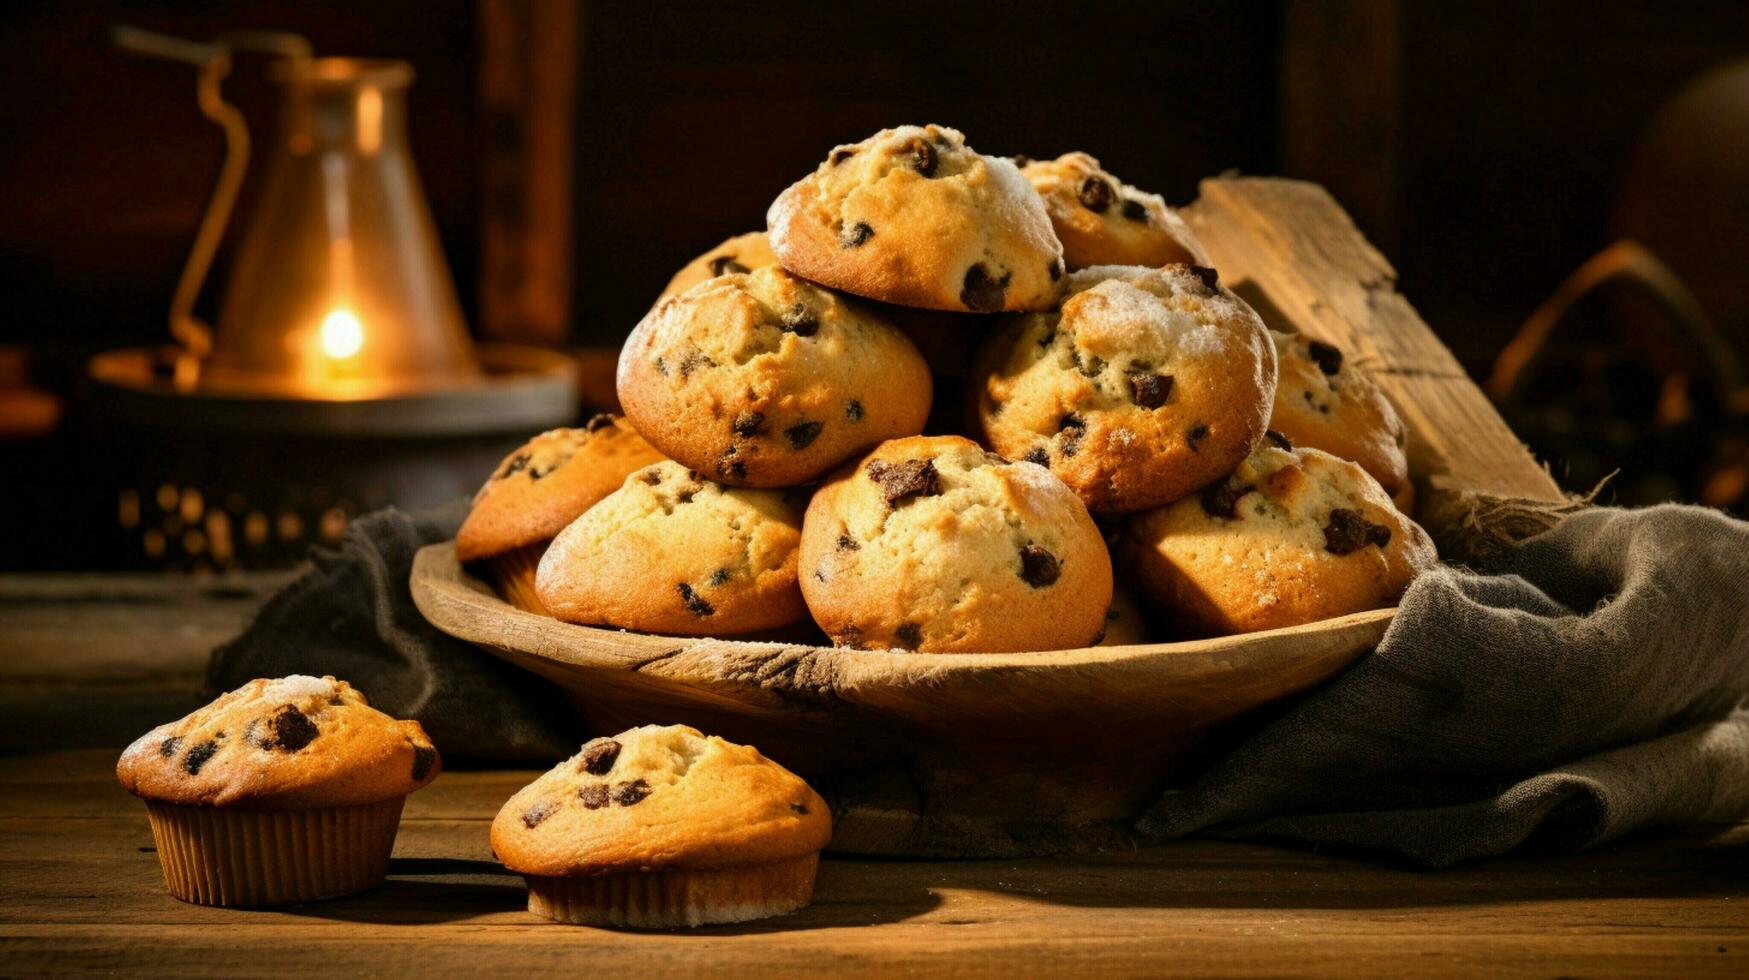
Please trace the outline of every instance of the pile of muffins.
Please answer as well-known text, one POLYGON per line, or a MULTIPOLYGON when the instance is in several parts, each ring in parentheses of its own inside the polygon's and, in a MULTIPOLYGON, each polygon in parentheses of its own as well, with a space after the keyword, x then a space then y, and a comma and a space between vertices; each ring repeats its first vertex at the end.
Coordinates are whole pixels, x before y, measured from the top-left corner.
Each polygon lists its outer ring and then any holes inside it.
POLYGON ((1416 573, 1438 561, 1428 536, 1409 518, 1404 426, 1382 392, 1335 346, 1271 328, 1228 288, 1186 224, 1157 196, 1126 185, 1084 152, 1036 162, 978 154, 953 128, 902 126, 832 151, 770 206, 767 230, 731 239, 684 267, 625 341, 616 386, 624 415, 543 434, 509 456, 487 480, 455 542, 458 556, 517 606, 580 624, 672 635, 827 640, 841 647, 939 652, 1010 652, 1208 636, 1291 626, 1393 604, 1416 573))

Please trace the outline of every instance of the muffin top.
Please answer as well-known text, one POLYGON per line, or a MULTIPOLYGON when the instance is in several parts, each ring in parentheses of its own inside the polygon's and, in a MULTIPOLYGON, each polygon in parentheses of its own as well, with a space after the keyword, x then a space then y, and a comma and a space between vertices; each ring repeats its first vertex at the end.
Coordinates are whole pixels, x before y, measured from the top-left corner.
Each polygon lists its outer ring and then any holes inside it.
POLYGON ((670 296, 677 295, 706 280, 727 274, 745 273, 777 263, 765 231, 754 231, 729 238, 714 248, 695 258, 676 273, 658 297, 658 302, 670 296))
POLYGON ((629 473, 664 459, 624 418, 600 413, 579 428, 560 428, 540 434, 507 456, 477 494, 456 538, 457 558, 465 562, 486 558, 550 539, 588 508, 619 487, 629 473))
POLYGON ((1176 262, 1208 266, 1213 264, 1185 222, 1159 196, 1130 186, 1103 169, 1097 159, 1083 152, 1071 152, 1054 160, 1029 162, 1021 171, 1043 199, 1054 229, 1063 246, 1064 259, 1071 271, 1097 265, 1158 266, 1176 262))
POLYGON ((180 719, 153 729, 126 748, 117 765, 117 778, 128 791, 142 797, 183 805, 207 805, 239 809, 295 810, 366 804, 408 794, 432 781, 442 768, 438 754, 418 721, 400 721, 370 707, 361 692, 330 676, 293 675, 276 679, 256 679, 180 719))
POLYGON ((689 726, 647 726, 630 729, 611 738, 597 738, 514 795, 497 814, 491 829, 492 852, 511 871, 540 876, 586 876, 636 871, 716 869, 760 865, 799 857, 822 850, 832 837, 832 818, 826 803, 801 779, 752 748, 705 735, 689 726))
POLYGON ((1010 160, 977 154, 956 129, 931 125, 888 128, 861 142, 835 148, 813 173, 794 184, 775 200, 768 212, 771 248, 786 268, 831 287, 898 305, 986 313, 1048 307, 1064 269, 1061 249, 1039 197, 1010 160))
POLYGON ((1357 463, 1377 480, 1386 493, 1396 499, 1408 484, 1405 426, 1382 390, 1336 346, 1298 334, 1271 331, 1279 365, 1279 379, 1269 427, 1287 436, 1294 445, 1320 449, 1357 463))

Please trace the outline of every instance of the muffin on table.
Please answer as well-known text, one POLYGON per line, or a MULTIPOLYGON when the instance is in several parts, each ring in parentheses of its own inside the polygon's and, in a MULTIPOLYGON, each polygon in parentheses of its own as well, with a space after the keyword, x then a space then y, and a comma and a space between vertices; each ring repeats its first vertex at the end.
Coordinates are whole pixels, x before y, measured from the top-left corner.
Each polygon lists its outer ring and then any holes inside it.
POLYGON ((1405 452, 1407 437, 1403 422, 1381 389, 1336 346, 1295 333, 1271 332, 1277 356, 1279 378, 1269 428, 1284 434, 1295 446, 1320 449, 1356 463, 1366 470, 1405 513, 1409 513, 1413 494, 1405 452))
POLYGON ((593 741, 507 800, 491 826, 491 846, 500 863, 527 878, 529 911, 560 922, 634 928, 666 928, 746 921, 795 911, 811 902, 819 854, 832 837, 832 817, 825 803, 804 781, 753 749, 683 726, 650 725, 593 741))
POLYGON ((772 630, 803 621, 807 615, 797 583, 797 551, 806 496, 798 492, 727 487, 669 460, 631 474, 622 485, 563 530, 546 550, 535 577, 538 596, 551 615, 569 622, 675 635, 723 636, 772 630))
POLYGON ((1356 464, 1312 448, 1293 448, 1286 438, 1272 431, 1268 440, 1229 476, 1193 496, 1129 520, 1121 550, 1160 619, 1193 636, 1211 636, 1286 627, 1393 605, 1416 575, 1438 563, 1433 544, 1421 527, 1398 511, 1376 481, 1356 464))
POLYGON ((749 273, 718 276, 658 304, 635 328, 622 349, 617 374, 618 394, 626 416, 666 456, 723 483, 757 487, 790 486, 818 479, 850 457, 886 439, 922 432, 932 397, 929 371, 913 343, 864 304, 855 304, 772 265, 749 273))
POLYGON ((816 493, 807 510, 800 551, 801 586, 811 615, 837 646, 872 649, 894 648, 928 652, 1000 652, 1078 648, 1096 643, 1105 627, 1112 589, 1111 561, 1100 532, 1076 495, 1041 465, 1006 460, 959 436, 917 437, 890 441, 837 474, 816 493))
POLYGON ((778 263, 776 257, 771 250, 766 232, 761 230, 732 237, 688 263, 675 274, 658 297, 657 301, 685 292, 699 283, 726 274, 745 273, 778 263))
POLYGON ((336 678, 295 675, 277 679, 257 679, 174 722, 157 727, 127 747, 115 770, 122 786, 145 802, 166 884, 174 897, 191 903, 226 906, 273 906, 336 897, 368 889, 384 879, 405 797, 435 779, 441 768, 440 757, 418 722, 397 720, 370 707, 361 693, 336 678))
POLYGON ((664 458, 625 419, 602 413, 591 418, 583 427, 555 429, 538 435, 506 457, 477 494, 455 540, 457 558, 486 576, 508 603, 529 611, 546 613, 534 590, 534 573, 549 541, 574 519, 618 487, 630 473, 664 458))
POLYGON ((785 268, 823 285, 880 301, 930 309, 986 313, 1041 309, 1049 306, 1064 270, 1061 248, 1040 198, 1010 160, 977 154, 957 129, 931 125, 886 129, 861 142, 834 148, 816 170, 784 191, 771 206, 767 215, 770 247, 785 268))
POLYGON ((1186 223, 1159 196, 1130 186, 1103 169, 1097 159, 1083 152, 1071 152, 1053 160, 1030 161, 1020 170, 1042 197, 1056 235, 1062 244, 1064 259, 1070 271, 1100 265, 1159 266, 1174 263, 1213 266, 1207 254, 1186 223))
POLYGON ((988 444, 1000 455, 1046 465, 1098 513, 1132 513, 1172 502, 1229 473, 1261 440, 1275 393, 1277 372, 1273 344, 1260 318, 1247 304, 1219 285, 1214 269, 1172 264, 1158 269, 1129 266, 1098 266, 1070 274, 1059 309, 1009 318, 987 339, 973 366, 970 411, 988 444))

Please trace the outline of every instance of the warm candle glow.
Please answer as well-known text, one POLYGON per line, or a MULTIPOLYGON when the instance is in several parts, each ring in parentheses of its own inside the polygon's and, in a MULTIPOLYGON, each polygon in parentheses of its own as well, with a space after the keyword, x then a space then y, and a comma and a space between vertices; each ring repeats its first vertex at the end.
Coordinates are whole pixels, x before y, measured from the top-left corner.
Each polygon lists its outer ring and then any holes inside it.
POLYGON ((332 359, 345 359, 356 355, 363 346, 364 334, 362 323, 352 311, 341 307, 331 311, 324 319, 320 328, 321 342, 324 353, 332 359))

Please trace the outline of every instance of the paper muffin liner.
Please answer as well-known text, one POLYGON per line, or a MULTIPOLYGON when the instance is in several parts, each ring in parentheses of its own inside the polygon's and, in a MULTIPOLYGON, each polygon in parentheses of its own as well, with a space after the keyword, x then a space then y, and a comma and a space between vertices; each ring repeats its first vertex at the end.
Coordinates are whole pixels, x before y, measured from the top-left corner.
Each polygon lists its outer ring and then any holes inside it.
POLYGON ((550 541, 541 541, 494 556, 481 562, 499 596, 516 608, 541 615, 552 615, 540 600, 535 585, 537 568, 550 541))
POLYGON ((362 805, 303 810, 246 811, 145 801, 166 885, 173 896, 189 903, 220 906, 265 906, 291 904, 352 894, 379 884, 386 875, 405 796, 362 805))
POLYGON ((792 912, 811 902, 818 863, 818 852, 797 858, 763 865, 723 869, 633 872, 587 877, 563 877, 525 876, 529 890, 528 910, 535 914, 564 923, 631 928, 667 928, 747 921, 792 912))

